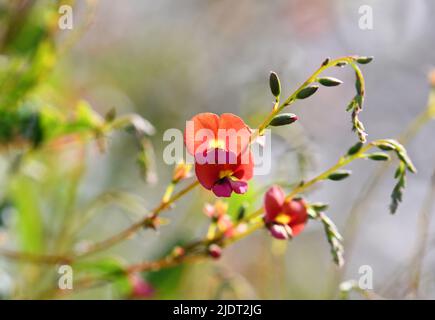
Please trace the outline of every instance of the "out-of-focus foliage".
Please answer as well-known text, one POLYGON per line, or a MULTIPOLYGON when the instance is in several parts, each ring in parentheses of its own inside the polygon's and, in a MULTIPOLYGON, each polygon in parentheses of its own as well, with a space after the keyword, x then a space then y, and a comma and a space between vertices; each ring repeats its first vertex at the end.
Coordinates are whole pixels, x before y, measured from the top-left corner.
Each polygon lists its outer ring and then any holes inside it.
MULTIPOLYGON (((114 130, 124 129, 133 134, 141 166, 147 175, 150 159, 149 151, 152 147, 148 137, 154 133, 152 125, 137 114, 117 115, 112 111, 110 115, 102 116, 87 102, 67 92, 52 74, 60 55, 69 42, 62 37, 58 24, 60 4, 74 5, 74 1, 20 1, 0 1, 0 150, 3 162, 0 220, 7 231, 4 235, 9 246, 27 254, 71 250, 76 238, 77 226, 82 218, 78 206, 78 195, 86 164, 85 149, 90 142, 100 153, 106 151, 108 135, 114 130)), ((14 273, 19 278, 19 272, 27 272, 26 276, 15 283, 8 295, 19 297, 44 297, 44 290, 49 287, 46 281, 55 274, 55 270, 45 270, 43 266, 23 266, 14 273)), ((89 270, 97 272, 113 272, 115 264, 102 261, 95 263, 89 270)), ((127 296, 129 282, 118 275, 115 282, 119 296, 127 296)), ((3 240, 0 236, 0 246, 3 240)))

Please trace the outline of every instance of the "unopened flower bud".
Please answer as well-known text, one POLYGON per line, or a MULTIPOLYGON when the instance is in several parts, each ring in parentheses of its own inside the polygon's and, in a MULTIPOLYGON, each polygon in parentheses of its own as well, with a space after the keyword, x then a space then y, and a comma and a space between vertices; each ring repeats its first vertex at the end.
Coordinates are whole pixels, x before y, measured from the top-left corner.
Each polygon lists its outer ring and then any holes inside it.
POLYGON ((371 56, 367 57, 360 57, 356 59, 356 62, 360 64, 366 64, 370 63, 373 59, 373 57, 371 56))
POLYGON ((364 144, 361 142, 359 142, 354 145, 348 150, 347 155, 349 155, 350 156, 355 154, 359 152, 363 146, 364 144))
POLYGON ((337 62, 336 65, 338 67, 343 67, 347 65, 348 63, 344 61, 340 62, 337 62))
POLYGON ((269 82, 271 91, 274 96, 277 97, 280 95, 281 91, 281 86, 280 81, 278 76, 275 72, 271 72, 270 75, 269 82))
POLYGON ((327 58, 322 62, 321 66, 325 66, 330 62, 330 58, 329 57, 327 58))
POLYGON ((215 259, 217 259, 221 257, 222 253, 222 248, 216 244, 211 244, 208 248, 208 252, 211 257, 215 259))
POLYGON ((179 246, 177 246, 173 249, 172 254, 175 258, 177 258, 182 257, 185 253, 185 249, 179 246))
POLYGON ((323 77, 318 79, 318 82, 324 86, 331 87, 333 86, 337 86, 343 83, 341 80, 331 77, 323 77))
POLYGON ((299 99, 304 99, 309 97, 315 93, 319 87, 316 85, 311 85, 313 86, 309 86, 305 88, 304 88, 297 93, 296 98, 299 99))
POLYGON ((328 205, 328 204, 318 202, 316 203, 312 203, 311 202, 310 207, 317 212, 323 212, 327 210, 329 206, 328 205))
POLYGON ((368 156, 369 159, 377 161, 386 161, 390 160, 390 156, 387 154, 380 152, 376 152, 378 153, 373 153, 369 155, 368 156))
POLYGON ((391 144, 387 143, 383 143, 377 146, 377 147, 382 150, 385 151, 390 151, 395 150, 395 147, 391 144))
POLYGON ((105 121, 108 122, 112 122, 116 117, 116 110, 115 108, 111 108, 105 115, 105 121))
POLYGON ((285 113, 277 115, 273 118, 269 125, 272 126, 281 126, 290 124, 298 120, 298 118, 295 114, 289 113, 285 113))
POLYGON ((133 274, 129 276, 129 280, 131 287, 131 296, 134 298, 148 298, 152 296, 154 292, 154 288, 147 282, 144 280, 140 274, 133 274))
POLYGON ((350 176, 351 175, 351 171, 347 170, 339 170, 329 175, 328 178, 329 180, 338 181, 342 180, 350 176))

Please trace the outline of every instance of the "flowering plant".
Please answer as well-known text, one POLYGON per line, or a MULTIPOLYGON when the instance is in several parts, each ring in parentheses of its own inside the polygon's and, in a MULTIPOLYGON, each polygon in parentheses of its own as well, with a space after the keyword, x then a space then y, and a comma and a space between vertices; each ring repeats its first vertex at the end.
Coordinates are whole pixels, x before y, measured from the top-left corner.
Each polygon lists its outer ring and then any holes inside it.
MULTIPOLYGON (((186 126, 183 137, 183 144, 194 161, 180 160, 173 169, 167 187, 153 209, 146 210, 142 195, 138 197, 126 192, 108 191, 84 206, 76 201, 87 152, 86 146, 93 140, 101 153, 111 153, 108 137, 119 131, 127 132, 137 148, 137 162, 148 184, 155 180, 156 157, 153 138, 157 131, 148 120, 135 113, 118 115, 113 108, 103 116, 88 103, 80 99, 67 113, 31 93, 38 88, 39 80, 52 69, 58 52, 50 32, 54 32, 51 19, 44 16, 38 24, 45 32, 29 52, 10 39, 3 43, 7 53, 23 50, 16 60, 29 68, 15 68, 19 63, 12 61, 7 66, 10 77, 17 80, 14 87, 6 89, 8 100, 0 94, 0 148, 8 165, 7 184, 2 191, 1 213, 7 211, 16 217, 14 222, 5 226, 7 239, 0 237, 0 256, 29 270, 27 283, 33 283, 32 272, 38 276, 52 277, 54 266, 70 267, 76 273, 69 292, 50 280, 38 291, 27 293, 17 289, 18 296, 44 298, 66 296, 71 293, 109 283, 115 288, 119 297, 136 298, 151 298, 158 290, 158 281, 152 281, 153 274, 172 268, 210 259, 216 260, 226 255, 226 248, 258 231, 274 241, 304 241, 304 234, 314 222, 322 226, 334 262, 339 268, 345 264, 345 249, 339 229, 327 214, 328 204, 311 199, 310 190, 324 182, 334 183, 350 177, 351 171, 344 168, 355 160, 390 161, 396 159, 395 183, 391 196, 390 212, 395 213, 402 199, 408 173, 415 173, 416 169, 403 145, 394 139, 380 139, 368 141, 365 127, 359 117, 362 112, 366 90, 361 66, 370 63, 374 58, 363 56, 346 56, 333 59, 326 58, 307 79, 289 95, 284 94, 278 74, 272 71, 269 76, 269 85, 273 101, 258 126, 248 126, 248 120, 232 113, 217 114, 204 112, 194 115, 186 126), (345 110, 350 113, 352 129, 356 133, 357 142, 345 150, 336 163, 310 178, 290 186, 277 183, 263 184, 256 179, 255 168, 258 159, 253 149, 256 145, 273 147, 263 138, 272 130, 305 121, 302 117, 284 111, 324 89, 341 85, 343 81, 323 74, 331 69, 349 67, 355 75, 355 93, 345 110), (171 217, 168 212, 174 209, 177 203, 197 189, 202 189, 197 194, 205 217, 192 208, 192 213, 207 224, 207 231, 195 232, 188 240, 170 244, 166 252, 153 260, 143 259, 135 252, 135 262, 128 263, 124 254, 113 249, 147 229, 170 233, 171 217), (95 212, 106 207, 110 203, 137 214, 134 221, 110 234, 105 232, 104 225, 114 225, 108 218, 96 229, 104 235, 93 241, 94 235, 84 235, 79 232, 93 222, 95 212), (63 221, 44 219, 50 210, 64 212, 63 221), (69 166, 64 158, 66 152, 74 152, 73 158, 78 160, 69 166), (51 201, 45 206, 39 206, 39 200, 48 194, 51 201), (45 239, 57 234, 52 243, 45 239), (9 237, 13 230, 19 236, 9 237), (59 203, 67 203, 64 209, 59 203), (43 265, 47 269, 35 267, 43 265)), ((45 98, 50 95, 46 93, 40 95, 45 98)))

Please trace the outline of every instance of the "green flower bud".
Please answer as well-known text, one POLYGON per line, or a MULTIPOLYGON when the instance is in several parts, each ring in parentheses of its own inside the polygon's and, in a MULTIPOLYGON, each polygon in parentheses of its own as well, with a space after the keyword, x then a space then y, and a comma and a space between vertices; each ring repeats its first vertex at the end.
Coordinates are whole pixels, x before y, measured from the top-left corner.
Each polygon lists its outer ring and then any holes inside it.
POLYGON ((310 206, 314 211, 319 212, 323 212, 327 210, 329 206, 328 204, 318 202, 316 203, 311 203, 310 206))
POLYGON ((298 118, 295 114, 289 113, 285 113, 277 115, 273 118, 269 125, 272 126, 281 126, 290 124, 298 120, 298 118))
POLYGON ((395 147, 392 145, 387 143, 383 143, 385 144, 378 145, 378 148, 384 151, 390 151, 395 150, 395 147))
POLYGON ((347 65, 348 63, 344 61, 340 62, 337 62, 336 65, 338 67, 343 67, 347 65))
POLYGON ((349 155, 350 156, 355 154, 359 152, 363 146, 364 144, 362 142, 358 142, 348 150, 347 155, 349 155))
POLYGON ((105 115, 105 117, 104 117, 106 122, 112 122, 116 117, 116 110, 115 108, 111 108, 105 115))
POLYGON ((330 58, 329 57, 327 58, 322 62, 321 66, 325 66, 330 62, 330 58))
POLYGON ((377 161, 386 161, 390 160, 390 156, 387 154, 380 152, 376 153, 373 153, 369 155, 368 156, 369 159, 377 161))
POLYGON ((334 181, 339 181, 344 179, 350 176, 351 175, 351 171, 347 170, 339 170, 333 173, 328 176, 328 179, 334 181))
POLYGON ((275 72, 271 72, 270 75, 269 82, 271 91, 274 96, 277 97, 280 95, 281 91, 281 86, 280 81, 278 76, 275 72))
POLYGON ((303 89, 297 93, 296 98, 299 99, 304 99, 309 97, 315 93, 319 87, 316 85, 312 85, 314 86, 309 86, 303 89))
POLYGON ((328 87, 337 86, 343 83, 341 80, 331 77, 323 77, 318 79, 318 82, 324 86, 328 87))
POLYGON ((367 57, 360 57, 356 59, 356 62, 360 64, 366 64, 370 63, 373 59, 373 57, 371 56, 367 57))

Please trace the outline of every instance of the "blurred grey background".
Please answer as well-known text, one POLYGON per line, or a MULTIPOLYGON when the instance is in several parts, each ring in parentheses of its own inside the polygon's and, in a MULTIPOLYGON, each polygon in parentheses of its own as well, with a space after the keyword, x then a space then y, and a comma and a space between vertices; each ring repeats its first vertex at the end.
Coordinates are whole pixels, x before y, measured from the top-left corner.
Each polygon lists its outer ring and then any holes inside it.
MULTIPOLYGON (((233 112, 244 118, 252 127, 257 126, 270 107, 272 100, 268 86, 268 75, 271 69, 280 75, 284 93, 288 95, 314 71, 325 58, 354 54, 375 56, 373 63, 362 67, 367 83, 366 104, 361 117, 369 134, 369 140, 396 137, 425 108, 430 88, 427 79, 428 72, 435 64, 435 2, 430 0, 293 0, 241 0, 123 1, 105 0, 98 3, 92 24, 61 65, 72 76, 64 81, 73 86, 102 113, 115 106, 119 113, 136 111, 153 123, 158 130, 154 140, 159 181, 155 186, 144 185, 134 163, 136 149, 128 137, 121 135, 112 137, 109 154, 101 155, 96 151, 90 154, 87 182, 83 184, 83 198, 89 198, 108 187, 128 190, 146 198, 150 208, 163 192, 171 169, 162 162, 163 132, 169 128, 184 128, 184 122, 198 112, 233 112), (361 16, 358 11, 363 4, 373 7, 373 30, 360 30, 358 23, 361 16)), ((320 226, 312 223, 303 234, 289 243, 285 255, 281 255, 281 248, 262 231, 228 249, 220 262, 194 266, 180 279, 178 298, 234 297, 214 294, 209 278, 230 279, 240 284, 236 298, 335 298, 339 276, 331 261, 329 249, 320 226)), ((358 279, 358 267, 369 264, 373 269, 374 290, 385 297, 401 297, 412 270, 410 266, 419 230, 417 220, 435 165, 435 122, 425 126, 408 146, 408 150, 418 169, 418 174, 409 178, 404 200, 395 217, 388 213, 389 196, 394 184, 392 166, 370 199, 358 199, 366 202, 355 236, 355 245, 346 257, 348 262, 341 280, 358 279)), ((278 180, 292 183, 326 169, 356 141, 345 108, 354 94, 354 74, 349 68, 335 69, 323 74, 343 79, 344 85, 334 88, 322 88, 315 96, 291 106, 300 119, 297 126, 276 131, 273 141, 275 168, 269 177, 259 177, 256 181, 258 186, 278 180)), ((162 243, 174 242, 180 232, 190 240, 205 233, 206 221, 201 211, 201 202, 195 203, 199 193, 181 202, 173 211, 164 214, 174 220, 156 235, 148 232, 114 249, 133 260, 148 259, 160 255, 162 243)), ((329 213, 344 235, 347 217, 365 182, 379 164, 361 160, 351 165, 354 175, 341 183, 326 183, 306 196, 309 200, 329 202, 329 213)), ((115 212, 106 212, 104 221, 112 220, 110 224, 98 222, 87 231, 90 238, 101 238, 131 221, 115 212)), ((433 266, 435 262, 433 252, 434 239, 430 236, 423 276, 422 297, 435 298, 433 266)), ((88 9, 84 3, 77 8, 83 13, 88 9)))

